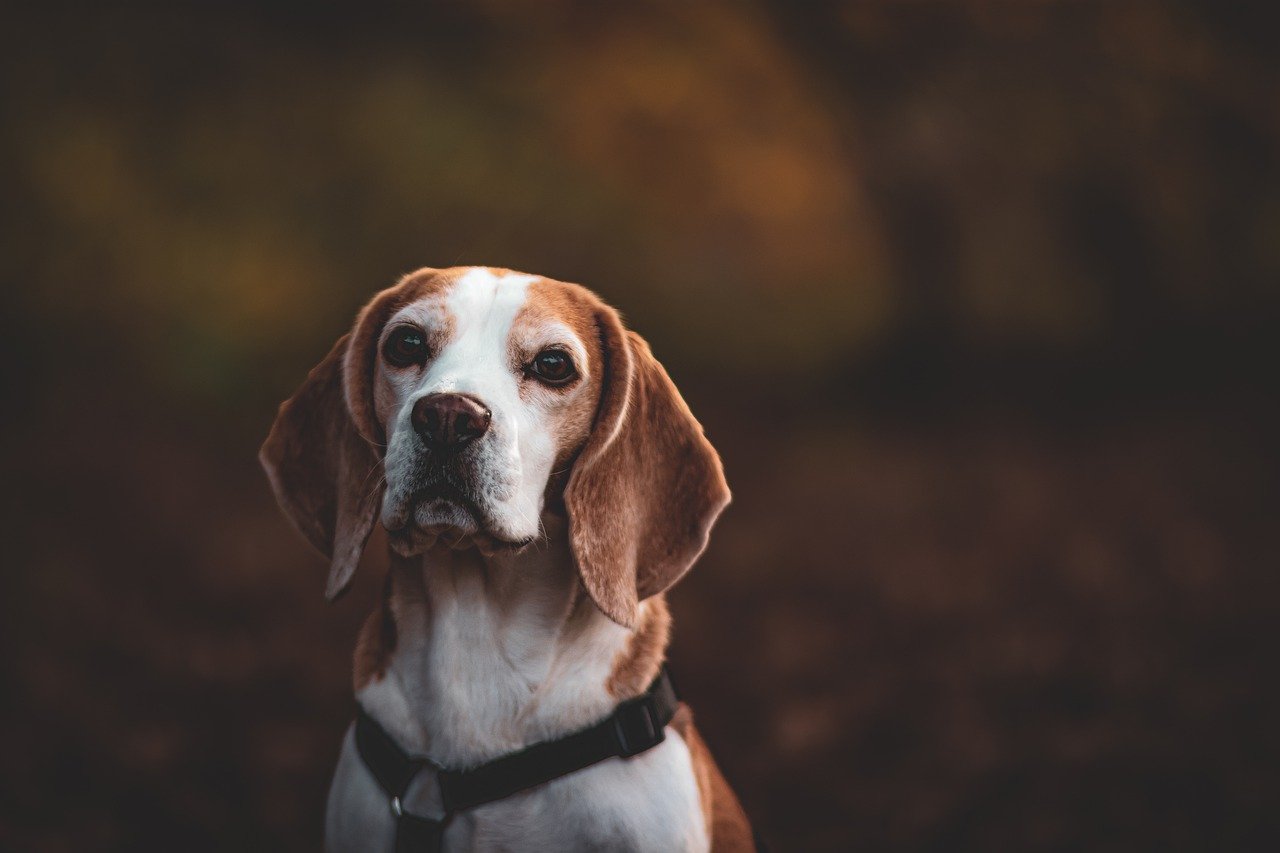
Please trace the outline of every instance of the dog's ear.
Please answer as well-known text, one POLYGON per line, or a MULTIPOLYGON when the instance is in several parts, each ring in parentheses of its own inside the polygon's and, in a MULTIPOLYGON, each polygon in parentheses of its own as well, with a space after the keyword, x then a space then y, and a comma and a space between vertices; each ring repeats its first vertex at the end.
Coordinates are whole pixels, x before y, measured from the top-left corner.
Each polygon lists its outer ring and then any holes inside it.
POLYGON ((372 530, 382 496, 381 458, 359 432, 350 417, 344 394, 343 372, 351 335, 344 335, 291 398, 283 403, 259 456, 279 503, 296 527, 316 549, 332 561, 325 595, 332 601, 346 589, 372 530))
POLYGON ((347 589, 372 531, 383 498, 383 431, 375 416, 372 385, 377 339, 383 326, 402 298, 404 282, 377 295, 359 315, 352 333, 342 336, 290 399, 281 404, 275 422, 258 455, 278 501, 292 522, 314 547, 332 561, 325 595, 331 602, 347 589))
POLYGON ((576 461, 564 492, 572 550, 585 588, 598 607, 613 621, 628 627, 634 626, 639 601, 670 588, 692 565, 705 548, 712 525, 730 499, 720 459, 666 373, 641 337, 624 329, 616 312, 604 305, 595 310, 604 365, 600 401, 592 431, 576 461))

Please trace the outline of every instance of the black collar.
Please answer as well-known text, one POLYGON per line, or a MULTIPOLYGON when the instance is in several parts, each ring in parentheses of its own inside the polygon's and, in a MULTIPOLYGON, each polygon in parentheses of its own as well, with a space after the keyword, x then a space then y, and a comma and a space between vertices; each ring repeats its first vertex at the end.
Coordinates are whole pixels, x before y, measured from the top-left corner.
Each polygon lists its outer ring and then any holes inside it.
POLYGON ((437 766, 428 760, 409 756, 378 723, 359 707, 355 725, 355 744, 363 761, 390 799, 390 808, 397 822, 397 853, 439 851, 445 826, 455 813, 507 797, 520 791, 540 785, 610 758, 634 756, 664 742, 665 728, 680 706, 667 672, 664 667, 644 695, 621 703, 610 716, 595 725, 555 740, 542 742, 467 770, 448 770, 437 766), (445 814, 437 820, 404 813, 401 800, 413 779, 426 766, 436 770, 445 814))

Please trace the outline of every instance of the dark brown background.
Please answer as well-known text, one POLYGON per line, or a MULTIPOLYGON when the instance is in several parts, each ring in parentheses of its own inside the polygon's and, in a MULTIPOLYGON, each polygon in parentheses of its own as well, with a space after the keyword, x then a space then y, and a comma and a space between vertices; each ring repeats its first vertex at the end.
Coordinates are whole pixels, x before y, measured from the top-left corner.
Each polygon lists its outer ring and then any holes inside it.
POLYGON ((253 457, 275 410, 371 294, 418 265, 497 264, 587 283, 618 305, 653 343, 723 454, 736 497, 700 567, 675 592, 674 669, 727 773, 776 849, 1249 849, 1276 842, 1278 685, 1266 649, 1274 643, 1277 583, 1276 323, 1280 316, 1280 81, 1273 20, 1236 3, 590 3, 492 1, 337 7, 226 2, 182 9, 57 5, 7 16, 0 42, 4 454, 0 846, 6 849, 315 849, 337 740, 353 709, 347 680, 354 632, 379 582, 376 559, 342 604, 322 604, 323 567, 278 514, 253 457))

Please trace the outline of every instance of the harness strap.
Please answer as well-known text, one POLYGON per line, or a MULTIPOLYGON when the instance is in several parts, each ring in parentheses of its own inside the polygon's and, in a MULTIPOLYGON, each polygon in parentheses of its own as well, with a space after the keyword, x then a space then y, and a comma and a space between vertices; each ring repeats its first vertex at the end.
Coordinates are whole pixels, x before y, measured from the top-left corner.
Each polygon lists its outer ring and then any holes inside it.
POLYGON ((611 715, 599 723, 556 740, 542 742, 467 770, 446 770, 425 759, 410 757, 364 709, 358 707, 355 730, 356 747, 363 761, 388 796, 397 823, 396 853, 439 852, 445 827, 456 812, 466 810, 554 780, 610 758, 635 756, 665 741, 665 728, 680 706, 665 666, 645 694, 620 704, 611 715), (443 819, 437 820, 404 813, 400 800, 417 774, 427 765, 436 769, 445 812, 443 819))

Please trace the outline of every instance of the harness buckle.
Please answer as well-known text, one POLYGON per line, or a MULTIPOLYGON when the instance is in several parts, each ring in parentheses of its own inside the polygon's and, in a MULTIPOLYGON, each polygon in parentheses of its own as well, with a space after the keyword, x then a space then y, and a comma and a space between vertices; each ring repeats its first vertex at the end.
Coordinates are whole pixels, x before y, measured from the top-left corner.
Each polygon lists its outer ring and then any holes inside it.
POLYGON ((390 801, 390 810, 393 816, 398 819, 402 817, 404 813, 400 796, 393 796, 390 801))
POLYGON ((647 750, 665 741, 665 727, 658 722, 651 700, 647 697, 641 700, 620 706, 613 719, 614 734, 622 757, 631 757, 647 750))

